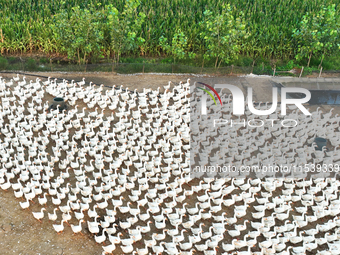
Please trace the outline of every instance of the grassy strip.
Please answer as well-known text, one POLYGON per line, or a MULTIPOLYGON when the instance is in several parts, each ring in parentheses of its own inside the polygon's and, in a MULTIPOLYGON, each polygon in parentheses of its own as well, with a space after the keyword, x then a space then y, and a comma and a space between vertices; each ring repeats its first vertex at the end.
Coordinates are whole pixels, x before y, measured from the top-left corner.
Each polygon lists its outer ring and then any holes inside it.
MULTIPOLYGON (((120 63, 114 64, 110 61, 98 64, 77 65, 66 61, 52 61, 45 57, 26 57, 0 57, 0 70, 42 71, 52 71, 107 72, 115 72, 124 74, 137 73, 195 73, 218 74, 222 75, 252 73, 260 75, 273 75, 274 65, 276 69, 276 75, 286 75, 299 76, 302 66, 305 66, 303 76, 312 74, 312 72, 320 71, 318 70, 319 59, 312 60, 310 68, 306 68, 306 61, 295 62, 292 60, 280 60, 276 61, 260 58, 254 60, 248 57, 241 57, 231 65, 222 67, 215 69, 213 61, 209 63, 203 68, 194 61, 189 59, 185 59, 174 65, 171 58, 152 58, 130 57, 122 58, 120 63)), ((340 70, 340 56, 331 56, 325 58, 323 66, 323 71, 335 71, 340 70)), ((102 59, 106 61, 107 59, 102 59)))

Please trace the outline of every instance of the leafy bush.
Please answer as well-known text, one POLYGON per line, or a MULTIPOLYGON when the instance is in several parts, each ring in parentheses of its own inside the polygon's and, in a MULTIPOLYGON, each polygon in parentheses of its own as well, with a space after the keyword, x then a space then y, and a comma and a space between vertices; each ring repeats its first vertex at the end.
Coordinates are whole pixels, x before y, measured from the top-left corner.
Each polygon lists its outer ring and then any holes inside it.
POLYGON ((49 63, 48 59, 44 57, 42 58, 40 58, 39 61, 40 64, 45 64, 49 63))
POLYGON ((0 57, 0 69, 5 70, 8 66, 8 60, 6 58, 2 57, 0 57))
POLYGON ((37 69, 37 65, 36 61, 32 58, 30 58, 26 61, 25 65, 25 69, 32 71, 37 69))
POLYGON ((161 63, 167 64, 170 63, 173 63, 174 59, 170 57, 167 57, 163 59, 162 58, 161 63))
POLYGON ((293 28, 293 38, 295 38, 298 43, 298 53, 295 57, 297 60, 308 57, 307 68, 312 64, 311 60, 313 55, 321 56, 321 60, 319 64, 319 68, 321 68, 324 57, 329 54, 337 51, 339 52, 340 47, 339 40, 338 31, 339 33, 340 19, 335 4, 329 5, 331 6, 324 7, 317 13, 308 13, 303 16, 298 28, 293 28))
POLYGON ((18 59, 15 57, 9 57, 8 60, 9 63, 12 64, 18 62, 18 59))
POLYGON ((55 21, 51 26, 57 41, 62 45, 62 49, 66 51, 69 58, 73 60, 77 59, 79 64, 84 64, 91 54, 95 56, 102 55, 101 51, 102 47, 101 43, 104 35, 103 33, 102 24, 99 22, 102 18, 102 13, 91 9, 80 9, 79 6, 72 8, 71 14, 64 10, 63 10, 54 17, 55 21))
POLYGON ((323 65, 322 65, 324 70, 335 70, 340 69, 340 56, 338 55, 333 56, 325 57, 324 62, 323 60, 323 65))
POLYGON ((233 10, 230 4, 223 4, 221 13, 208 10, 204 11, 204 18, 200 23, 201 30, 200 35, 203 40, 206 51, 204 55, 204 59, 208 59, 215 58, 215 68, 219 67, 222 62, 229 64, 233 60, 238 58, 239 52, 241 49, 241 42, 249 36, 246 30, 246 24, 243 18, 243 12, 241 12, 236 16, 234 16, 233 10))
POLYGON ((253 62, 253 59, 250 57, 244 56, 240 56, 239 58, 231 62, 235 66, 243 66, 247 67, 252 66, 253 62))

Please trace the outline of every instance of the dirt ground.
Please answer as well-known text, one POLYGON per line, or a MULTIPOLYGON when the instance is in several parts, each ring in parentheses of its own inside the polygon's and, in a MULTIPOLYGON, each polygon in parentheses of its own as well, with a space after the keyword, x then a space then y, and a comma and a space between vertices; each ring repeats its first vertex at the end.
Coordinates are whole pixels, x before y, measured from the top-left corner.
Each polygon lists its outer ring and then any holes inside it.
MULTIPOLYGON (((41 254, 48 255, 53 254, 57 255, 86 254, 102 254, 102 246, 97 244, 90 234, 83 231, 85 235, 73 235, 71 228, 65 225, 65 229, 63 233, 58 235, 54 230, 51 222, 45 217, 40 224, 34 217, 31 212, 35 212, 40 211, 40 205, 34 204, 30 206, 30 211, 26 210, 22 210, 19 204, 20 200, 15 198, 11 188, 8 192, 0 190, 0 254, 21 254, 26 255, 41 254)), ((258 79, 258 78, 218 77, 179 75, 153 75, 149 74, 139 75, 116 75, 107 73, 37 73, 37 75, 48 76, 78 81, 80 81, 84 76, 87 83, 91 81, 98 85, 103 84, 110 87, 114 85, 127 87, 131 90, 137 89, 141 91, 145 88, 157 89, 159 86, 163 91, 163 86, 168 84, 169 80, 176 84, 181 81, 185 82, 190 77, 191 82, 198 81, 202 81, 212 84, 223 83, 227 83, 245 86, 252 85, 261 87, 255 95, 257 100, 266 100, 266 95, 265 90, 272 86, 268 78, 258 79)), ((7 82, 15 74, 6 74, 0 74, 7 82)), ((26 75, 26 81, 35 80, 36 76, 30 76, 26 75)), ((325 105, 324 112, 326 112, 331 108, 325 105)), ((120 254, 116 250, 114 254, 120 254)))

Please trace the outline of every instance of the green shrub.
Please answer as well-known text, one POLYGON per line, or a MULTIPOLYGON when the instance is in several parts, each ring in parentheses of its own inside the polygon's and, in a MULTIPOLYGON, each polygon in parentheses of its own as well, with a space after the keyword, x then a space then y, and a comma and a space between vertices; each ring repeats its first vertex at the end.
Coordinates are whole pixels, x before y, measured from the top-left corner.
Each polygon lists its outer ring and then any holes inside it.
POLYGON ((32 58, 29 58, 25 64, 25 69, 32 71, 37 69, 37 65, 36 61, 32 58))
POLYGON ((312 57, 310 62, 310 66, 318 67, 318 66, 320 63, 321 59, 317 57, 312 57))
POLYGON ((339 70, 340 68, 340 56, 338 55, 334 55, 332 56, 326 56, 323 62, 322 66, 324 70, 339 70))
POLYGON ((10 63, 8 64, 13 64, 19 61, 18 60, 18 59, 14 57, 9 57, 8 62, 10 63))
POLYGON ((262 66, 262 62, 264 65, 268 65, 270 64, 270 60, 267 58, 265 58, 261 56, 261 57, 256 58, 255 61, 255 65, 260 66, 262 66))
POLYGON ((5 70, 8 66, 8 60, 6 58, 2 57, 0 57, 0 69, 5 70))
POLYGON ((240 56, 231 63, 235 66, 244 66, 249 67, 247 66, 252 66, 253 62, 253 59, 251 57, 245 56, 240 56))
POLYGON ((174 59, 171 57, 167 57, 163 59, 162 58, 161 63, 165 63, 165 64, 169 63, 173 63, 174 59))
POLYGON ((47 58, 43 57, 41 59, 40 57, 39 63, 42 64, 48 64, 49 62, 47 58))

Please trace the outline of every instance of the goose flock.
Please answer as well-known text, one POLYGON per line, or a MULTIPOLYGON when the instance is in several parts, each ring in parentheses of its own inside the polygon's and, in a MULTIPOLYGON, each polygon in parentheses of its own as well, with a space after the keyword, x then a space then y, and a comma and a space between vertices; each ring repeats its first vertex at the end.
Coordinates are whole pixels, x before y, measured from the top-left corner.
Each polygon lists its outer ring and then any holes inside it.
MULTIPOLYGON (((279 106, 271 115, 254 115, 247 106, 244 116, 235 117, 233 113, 232 94, 222 94, 221 99, 223 106, 215 106, 213 100, 207 101, 210 112, 206 115, 201 115, 200 106, 203 91, 199 90, 192 93, 191 110, 191 157, 192 167, 209 165, 232 166, 236 169, 250 170, 255 169, 269 169, 269 166, 276 166, 287 171, 278 173, 274 171, 259 171, 255 173, 256 177, 262 178, 266 176, 290 176, 309 177, 308 173, 313 174, 313 178, 324 177, 334 177, 334 173, 340 172, 340 152, 338 148, 340 144, 339 126, 340 118, 339 114, 333 115, 334 108, 325 114, 318 108, 309 115, 302 114, 296 105, 288 105, 288 115, 281 115, 279 106), (325 137, 334 149, 330 150, 325 146, 319 147, 316 142, 317 137, 325 137)), ((226 171, 228 177, 244 177, 244 171, 226 171)), ((263 111, 272 107, 267 103, 259 102, 256 108, 263 111)), ((194 177, 199 177, 208 173, 202 172, 194 173, 194 177)), ((210 176, 216 176, 218 173, 211 173, 210 176)))
MULTIPOLYGON (((31 212, 38 221, 49 220, 53 222, 51 227, 59 234, 68 226, 76 234, 90 233, 103 249, 103 254, 276 254, 340 254, 340 200, 338 194, 339 180, 326 175, 303 178, 270 177, 254 178, 242 178, 238 175, 215 179, 205 175, 194 179, 191 170, 191 158, 198 160, 201 165, 218 162, 249 165, 279 162, 285 164, 319 163, 336 164, 340 159, 336 149, 340 143, 338 132, 340 117, 331 113, 324 114, 318 109, 309 117, 299 116, 295 108, 291 110, 289 118, 297 117, 300 123, 296 128, 266 127, 229 129, 222 126, 216 131, 224 135, 217 143, 212 143, 214 136, 212 131, 193 125, 198 117, 192 110, 199 92, 194 90, 189 79, 176 85, 169 83, 163 89, 136 91, 131 92, 121 86, 110 89, 92 84, 86 85, 85 80, 77 83, 73 82, 52 80, 27 82, 17 76, 7 82, 0 78, 1 107, 0 112, 1 129, 0 186, 2 190, 12 189, 22 208, 27 209, 33 203, 39 204, 42 210, 31 212), (67 111, 50 110, 46 96, 63 97, 69 106, 67 111), (316 135, 327 138, 335 149, 317 151, 313 142, 316 135), (209 160, 199 158, 205 150, 210 150, 209 160), (213 153, 218 145, 221 152, 213 153)), ((224 114, 229 114, 230 110, 226 104, 224 114)))

